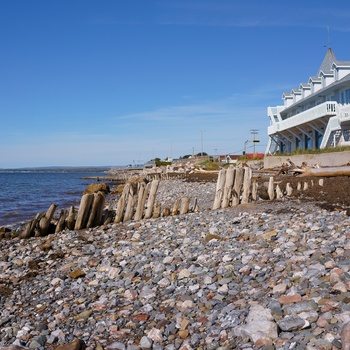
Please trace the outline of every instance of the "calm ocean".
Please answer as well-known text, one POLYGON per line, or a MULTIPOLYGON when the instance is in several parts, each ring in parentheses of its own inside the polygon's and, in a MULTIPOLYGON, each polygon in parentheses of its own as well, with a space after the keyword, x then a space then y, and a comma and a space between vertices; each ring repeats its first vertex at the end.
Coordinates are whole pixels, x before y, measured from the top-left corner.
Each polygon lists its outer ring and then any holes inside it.
POLYGON ((40 172, 32 171, 15 171, 11 172, 0 172, 0 227, 30 220, 39 212, 45 212, 52 203, 57 204, 56 215, 61 209, 70 207, 72 205, 78 207, 83 192, 87 185, 97 181, 82 179, 86 176, 103 176, 104 172, 73 172, 69 171, 65 172, 61 171, 40 172))

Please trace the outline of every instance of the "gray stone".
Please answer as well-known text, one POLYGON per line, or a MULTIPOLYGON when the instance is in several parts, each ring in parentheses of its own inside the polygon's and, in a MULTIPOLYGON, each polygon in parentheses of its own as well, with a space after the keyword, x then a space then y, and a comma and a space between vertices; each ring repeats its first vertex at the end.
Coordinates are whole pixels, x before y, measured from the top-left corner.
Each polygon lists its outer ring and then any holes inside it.
POLYGON ((316 311, 318 310, 318 306, 316 302, 312 299, 310 300, 302 301, 297 303, 293 303, 285 304, 283 307, 283 311, 285 315, 290 315, 297 314, 303 312, 316 311))
POLYGON ((140 341, 140 347, 143 349, 148 349, 152 348, 152 344, 153 344, 152 340, 146 336, 143 336, 140 341))
POLYGON ((112 343, 105 348, 108 350, 125 350, 126 348, 124 344, 120 342, 114 342, 112 343))
POLYGON ((280 329, 287 332, 299 330, 309 325, 309 323, 305 320, 301 318, 298 316, 288 316, 277 322, 279 327, 282 328, 280 329))

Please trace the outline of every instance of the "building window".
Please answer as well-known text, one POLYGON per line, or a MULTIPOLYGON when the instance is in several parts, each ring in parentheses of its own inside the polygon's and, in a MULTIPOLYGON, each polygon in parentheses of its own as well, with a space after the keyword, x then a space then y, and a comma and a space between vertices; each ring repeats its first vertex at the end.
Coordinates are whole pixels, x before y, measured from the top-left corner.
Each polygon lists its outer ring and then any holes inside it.
POLYGON ((345 99, 344 104, 349 104, 350 102, 350 89, 347 89, 345 92, 345 99))

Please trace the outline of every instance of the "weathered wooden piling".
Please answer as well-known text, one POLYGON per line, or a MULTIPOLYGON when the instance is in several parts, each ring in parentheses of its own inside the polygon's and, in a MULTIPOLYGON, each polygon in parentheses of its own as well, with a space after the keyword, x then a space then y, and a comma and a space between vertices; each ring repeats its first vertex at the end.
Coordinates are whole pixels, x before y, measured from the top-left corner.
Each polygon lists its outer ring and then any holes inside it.
POLYGON ((39 223, 39 230, 37 231, 37 235, 42 236, 43 236, 47 235, 48 231, 51 221, 56 209, 57 205, 55 204, 51 204, 50 208, 47 211, 44 216, 41 217, 39 223))
POLYGON ((219 171, 216 187, 215 196, 213 205, 213 209, 218 209, 221 207, 221 203, 224 191, 225 184, 226 178, 226 169, 219 171))
POLYGON ((147 198, 147 191, 149 188, 149 182, 147 185, 143 182, 139 184, 138 193, 137 205, 134 218, 135 221, 138 221, 142 219, 144 209, 146 200, 147 198))
POLYGON ((181 200, 180 211, 180 215, 188 213, 189 209, 190 202, 190 198, 188 197, 183 197, 181 200))
POLYGON ((231 166, 227 169, 226 174, 226 176, 225 181, 223 195, 222 199, 221 208, 227 208, 229 205, 231 201, 232 191, 234 184, 235 173, 235 169, 231 166))
POLYGON ((88 221, 90 211, 94 196, 93 194, 84 194, 82 197, 80 204, 74 229, 77 230, 85 228, 88 221))
POLYGON ((245 167, 244 169, 243 188, 242 193, 241 204, 247 204, 249 200, 250 191, 251 185, 252 173, 252 169, 248 167, 245 167))
POLYGON ((123 221, 124 222, 131 220, 133 216, 134 207, 135 203, 135 198, 133 185, 129 187, 129 192, 127 195, 127 200, 123 221))
POLYGON ((105 195, 103 192, 93 193, 93 201, 91 210, 87 223, 86 227, 88 228, 95 227, 102 224, 101 220, 102 221, 103 210, 105 202, 105 195))
POLYGON ((69 230, 73 230, 75 225, 75 207, 73 206, 71 206, 68 214, 67 221, 66 225, 69 230))
POLYGON ((66 220, 68 216, 68 211, 66 209, 62 209, 56 226, 55 233, 61 232, 62 231, 66 228, 66 220))
POLYGON ((179 211, 180 201, 181 203, 181 198, 177 198, 174 203, 173 205, 172 212, 171 212, 173 216, 176 215, 178 215, 179 211))
POLYGON ((151 186, 146 209, 144 217, 146 219, 148 219, 152 217, 156 195, 159 183, 159 180, 153 180, 151 184, 151 186))
POLYGON ((126 199, 128 195, 130 187, 130 184, 128 183, 126 184, 125 185, 123 191, 118 201, 114 222, 117 223, 122 222, 123 218, 124 210, 126 202, 126 199))
POLYGON ((236 206, 240 203, 240 199, 242 188, 243 181, 244 175, 244 169, 242 168, 237 168, 236 171, 234 185, 232 193, 232 199, 231 206, 236 206))

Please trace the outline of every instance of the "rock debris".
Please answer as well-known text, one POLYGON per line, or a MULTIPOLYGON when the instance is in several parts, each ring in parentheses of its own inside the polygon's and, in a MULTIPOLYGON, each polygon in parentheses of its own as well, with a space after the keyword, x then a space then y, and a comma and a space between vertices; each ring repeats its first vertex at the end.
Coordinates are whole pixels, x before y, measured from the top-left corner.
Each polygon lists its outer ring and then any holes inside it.
POLYGON ((92 229, 69 230, 50 236, 25 240, 17 238, 0 240, 0 349, 86 349, 127 350, 150 349, 179 350, 200 349, 341 349, 349 340, 350 302, 350 219, 343 211, 325 211, 313 204, 295 200, 254 203, 221 210, 208 210, 212 204, 215 188, 215 183, 184 183, 180 181, 162 181, 157 198, 163 203, 181 195, 197 198, 201 212, 109 225, 92 229))

